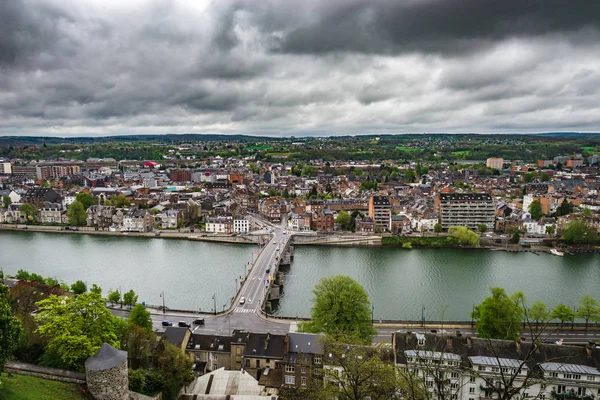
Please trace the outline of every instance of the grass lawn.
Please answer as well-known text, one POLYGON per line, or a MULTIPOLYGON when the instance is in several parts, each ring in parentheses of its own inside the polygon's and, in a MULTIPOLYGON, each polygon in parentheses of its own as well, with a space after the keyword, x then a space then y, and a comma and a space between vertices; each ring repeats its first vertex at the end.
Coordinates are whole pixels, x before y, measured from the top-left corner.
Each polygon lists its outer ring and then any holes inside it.
POLYGON ((589 153, 593 153, 596 152, 596 148, 593 146, 582 146, 581 148, 583 152, 589 153))
POLYGON ((398 145, 397 147, 396 145, 396 150, 400 150, 406 152, 415 152, 420 150, 421 149, 406 147, 407 146, 398 145))
POLYGON ((22 375, 14 374, 9 378, 6 374, 2 374, 2 378, 3 386, 0 390, 0 398, 3 400, 74 400, 87 399, 79 393, 79 385, 60 382, 22 375))
POLYGON ((470 155, 471 151, 469 150, 464 150, 462 151, 454 151, 450 153, 454 156, 465 156, 470 155))
POLYGON ((266 157, 271 157, 269 156, 276 157, 281 157, 286 158, 292 155, 292 153, 281 153, 274 152, 270 153, 266 153, 265 156, 266 157))
POLYGON ((246 147, 246 149, 251 151, 256 150, 269 150, 273 148, 273 146, 265 145, 252 145, 254 146, 250 146, 246 147))

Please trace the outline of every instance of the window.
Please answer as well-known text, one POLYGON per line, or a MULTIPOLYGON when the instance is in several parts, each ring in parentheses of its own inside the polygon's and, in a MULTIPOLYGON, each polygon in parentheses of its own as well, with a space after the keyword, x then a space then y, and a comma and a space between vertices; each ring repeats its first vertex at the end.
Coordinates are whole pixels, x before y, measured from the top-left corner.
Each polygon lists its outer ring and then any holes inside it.
POLYGON ((470 387, 469 389, 469 393, 475 393, 475 388, 474 387, 470 387))
POLYGON ((496 372, 495 373, 499 372, 499 367, 492 367, 492 372, 496 372))
POLYGON ((578 380, 582 379, 581 378, 581 375, 578 374, 574 374, 573 377, 573 379, 578 380))
POLYGON ((307 371, 307 367, 303 366, 302 368, 301 366, 301 372, 302 374, 306 374, 307 371))
POLYGON ((451 378, 458 378, 459 376, 460 375, 456 372, 452 372, 451 374, 451 378))
POLYGON ((295 385, 295 376, 289 375, 285 375, 285 384, 288 385, 295 385))
POLYGON ((458 389, 458 384, 457 382, 453 382, 452 384, 451 382, 451 389, 458 389))
POLYGON ((430 388, 434 387, 433 386, 433 381, 428 380, 427 382, 426 380, 426 386, 430 388))
POLYGON ((321 364, 321 357, 319 356, 315 356, 314 359, 314 363, 317 364, 321 364))
POLYGON ((301 384, 302 386, 306 386, 307 382, 307 378, 303 376, 302 378, 301 376, 301 384))
POLYGON ((217 362, 218 360, 218 356, 217 355, 213 355, 213 361, 217 362))
POLYGON ((248 359, 246 359, 245 364, 246 368, 249 368, 250 366, 250 360, 248 359))
POLYGON ((239 355, 237 356, 241 355, 241 347, 237 347, 236 350, 236 355, 239 355))
POLYGON ((558 385, 557 388, 556 392, 559 394, 567 392, 566 391, 566 386, 564 385, 558 385))
POLYGON ((564 374, 564 379, 572 379, 572 374, 564 374))
POLYGON ((589 381, 595 381, 595 376, 589 375, 587 377, 588 382, 589 381))
POLYGON ((260 368, 260 360, 256 360, 256 368, 260 368))
POLYGON ((476 379, 476 377, 474 376, 470 376, 469 382, 471 383, 475 383, 476 379))
POLYGON ((295 371, 295 366, 293 365, 286 365, 285 368, 285 372, 288 373, 294 373, 295 371))
POLYGON ((484 366, 478 366, 478 371, 485 371, 486 369, 486 367, 484 366))

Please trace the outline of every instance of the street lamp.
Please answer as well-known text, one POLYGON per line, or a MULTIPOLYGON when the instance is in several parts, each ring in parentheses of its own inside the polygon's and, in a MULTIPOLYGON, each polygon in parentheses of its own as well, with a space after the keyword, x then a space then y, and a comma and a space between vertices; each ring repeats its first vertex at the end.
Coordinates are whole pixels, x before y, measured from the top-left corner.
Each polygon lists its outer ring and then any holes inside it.
POLYGON ((424 313, 425 307, 423 303, 422 305, 422 309, 421 324, 423 328, 425 324, 425 320, 424 313))
POLYGON ((121 308, 121 309, 123 308, 122 293, 122 289, 120 285, 119 287, 119 291, 120 299, 119 297, 121 308))
POLYGON ((374 305, 372 305, 372 327, 374 324, 374 305))
POLYGON ((163 304, 162 308, 163 310, 163 314, 167 313, 166 312, 165 307, 165 299, 164 292, 165 291, 161 292, 160 297, 162 297, 163 304))
POLYGON ((216 306, 216 293, 214 293, 212 297, 212 298, 214 302, 214 313, 216 316, 217 311, 216 306))

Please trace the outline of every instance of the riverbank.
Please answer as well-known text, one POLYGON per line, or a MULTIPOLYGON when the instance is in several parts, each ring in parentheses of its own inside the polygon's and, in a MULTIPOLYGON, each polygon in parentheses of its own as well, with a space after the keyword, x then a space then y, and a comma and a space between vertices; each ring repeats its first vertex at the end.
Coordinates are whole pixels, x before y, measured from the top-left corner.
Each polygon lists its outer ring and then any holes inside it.
MULTIPOLYGON (((161 230, 159 235, 153 232, 144 233, 140 232, 120 232, 98 231, 90 227, 79 227, 72 229, 62 226, 28 225, 21 224, 17 225, 0 224, 0 230, 11 231, 27 231, 64 234, 89 235, 120 237, 124 236, 157 239, 172 239, 196 241, 236 244, 258 244, 264 242, 266 233, 241 235, 221 234, 215 234, 203 232, 192 232, 188 230, 161 230)), ((335 247, 381 247, 402 249, 401 243, 386 243, 386 239, 398 237, 392 236, 368 235, 361 235, 346 233, 324 234, 307 234, 291 232, 294 236, 294 245, 305 245, 335 247)), ((485 250, 513 252, 550 253, 551 247, 545 246, 529 246, 525 247, 520 245, 503 243, 499 244, 481 237, 482 243, 478 246, 466 246, 449 243, 446 236, 416 236, 409 238, 414 248, 443 248, 485 250)), ((589 246, 573 246, 562 249, 566 254, 583 253, 600 253, 600 246, 589 246)))

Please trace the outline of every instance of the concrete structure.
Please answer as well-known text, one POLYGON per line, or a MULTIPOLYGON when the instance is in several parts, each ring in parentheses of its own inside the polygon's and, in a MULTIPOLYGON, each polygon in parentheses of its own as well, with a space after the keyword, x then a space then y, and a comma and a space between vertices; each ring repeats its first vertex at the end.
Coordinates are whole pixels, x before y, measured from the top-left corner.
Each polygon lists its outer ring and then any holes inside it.
POLYGON ((87 385, 90 392, 96 400, 129 400, 127 359, 127 352, 118 350, 105 342, 98 352, 86 360, 85 364, 87 385))
POLYGON ((488 158, 486 161, 486 167, 500 170, 501 169, 503 168, 503 164, 504 162, 503 158, 488 158))
POLYGON ((12 170, 11 163, 7 162, 1 162, 0 165, 0 174, 11 174, 12 172, 12 170))
POLYGON ((249 400, 264 399, 266 395, 270 399, 272 394, 276 391, 267 389, 259 385, 259 382, 249 374, 244 371, 226 371, 223 367, 211 373, 200 377, 196 382, 188 395, 183 395, 182 399, 242 399, 249 400))
POLYGON ((383 196, 371 196, 369 200, 368 216, 374 221, 374 229, 379 232, 387 230, 387 231, 391 231, 391 208, 390 203, 387 197, 383 196))
POLYGON ((490 230, 494 229, 496 209, 492 198, 489 194, 475 193, 439 193, 435 200, 435 206, 438 212, 443 229, 447 229, 453 226, 466 226, 473 230, 477 229, 479 224, 485 224, 490 230))

